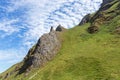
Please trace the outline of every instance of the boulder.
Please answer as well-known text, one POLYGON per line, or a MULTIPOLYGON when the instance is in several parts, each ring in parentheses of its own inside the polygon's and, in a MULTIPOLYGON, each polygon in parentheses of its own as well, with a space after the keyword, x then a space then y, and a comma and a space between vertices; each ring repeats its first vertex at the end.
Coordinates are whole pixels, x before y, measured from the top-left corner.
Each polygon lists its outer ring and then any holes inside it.
POLYGON ((92 26, 88 28, 88 32, 92 34, 93 33, 94 33, 98 32, 99 28, 96 26, 92 26))

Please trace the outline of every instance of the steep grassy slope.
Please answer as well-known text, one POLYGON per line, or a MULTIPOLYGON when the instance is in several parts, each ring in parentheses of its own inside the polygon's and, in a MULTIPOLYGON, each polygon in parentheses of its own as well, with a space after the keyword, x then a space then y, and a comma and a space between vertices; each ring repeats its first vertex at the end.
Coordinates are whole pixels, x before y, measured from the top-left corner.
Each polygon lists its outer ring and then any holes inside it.
POLYGON ((16 72, 12 75, 9 77, 5 79, 8 80, 120 80, 120 35, 118 32, 120 31, 119 29, 117 33, 116 30, 120 28, 120 12, 119 7, 120 1, 118 0, 114 0, 119 2, 112 4, 112 6, 108 9, 103 12, 101 12, 105 18, 100 17, 95 19, 94 22, 97 21, 105 21, 102 23, 96 25, 99 25, 99 30, 97 33, 93 34, 91 34, 87 32, 89 26, 90 28, 91 24, 92 23, 87 23, 81 26, 77 26, 68 30, 61 34, 62 44, 62 46, 59 52, 55 57, 54 59, 49 62, 44 66, 39 69, 33 69, 26 77, 26 74, 23 74, 16 76, 17 72, 16 72))
MULTIPOLYGON (((95 34, 91 34, 87 33, 86 29, 89 27, 89 24, 85 24, 84 26, 78 26, 65 32, 62 37, 64 38, 63 44, 61 49, 57 56, 56 55, 55 59, 46 64, 43 68, 35 70, 32 72, 26 77, 23 75, 18 76, 15 78, 12 77, 12 76, 8 79, 6 80, 21 80, 23 77, 23 80, 64 80, 120 80, 120 73, 119 69, 120 65, 120 49, 119 51, 120 45, 120 36, 115 34, 115 35, 108 33, 108 28, 107 24, 102 26, 101 28, 105 27, 103 28, 105 29, 101 29, 101 31, 95 34)), ((108 27, 113 27, 111 26, 110 26, 108 27)))

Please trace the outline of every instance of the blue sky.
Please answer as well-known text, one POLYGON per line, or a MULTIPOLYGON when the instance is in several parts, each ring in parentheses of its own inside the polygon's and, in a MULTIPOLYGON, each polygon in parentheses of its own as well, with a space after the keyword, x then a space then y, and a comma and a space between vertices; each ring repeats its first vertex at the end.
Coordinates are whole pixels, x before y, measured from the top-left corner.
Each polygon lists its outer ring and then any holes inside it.
POLYGON ((39 37, 43 34, 49 32, 50 27, 52 26, 55 28, 60 24, 64 26, 66 28, 71 28, 79 23, 83 16, 89 13, 91 13, 97 10, 102 2, 102 0, 0 0, 0 72, 2 72, 14 64, 22 60, 27 53, 30 47, 34 44, 35 44, 39 37))

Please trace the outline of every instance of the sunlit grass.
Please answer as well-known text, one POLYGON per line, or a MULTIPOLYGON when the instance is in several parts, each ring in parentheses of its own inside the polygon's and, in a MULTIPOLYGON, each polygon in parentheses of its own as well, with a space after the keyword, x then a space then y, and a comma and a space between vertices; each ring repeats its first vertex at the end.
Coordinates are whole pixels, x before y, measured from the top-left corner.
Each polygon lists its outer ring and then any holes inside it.
MULTIPOLYGON (((119 34, 115 34, 113 33, 116 27, 118 27, 120 24, 120 16, 118 15, 110 20, 110 21, 105 23, 105 24, 100 25, 99 30, 99 32, 92 34, 88 33, 87 30, 90 25, 90 23, 88 23, 82 26, 77 26, 68 30, 61 34, 60 39, 61 37, 62 42, 62 46, 59 52, 55 57, 54 59, 50 61, 44 66, 39 69, 34 69, 26 76, 23 74, 15 77, 16 73, 5 80, 120 80, 120 36, 119 34)), ((116 4, 109 9, 109 10, 113 10, 118 4, 117 2, 116 4)), ((14 68, 10 68, 9 72, 10 71, 14 68)))
POLYGON ((109 33, 108 33, 106 29, 101 30, 101 31, 95 34, 91 34, 87 33, 86 29, 89 27, 89 24, 85 24, 84 26, 76 26, 76 27, 69 30, 63 34, 62 38, 64 38, 64 39, 61 50, 59 52, 54 59, 46 64, 45 66, 40 69, 34 70, 26 77, 22 76, 18 76, 15 80, 20 80, 18 79, 24 78, 24 80, 64 80, 120 80, 120 73, 119 69, 120 63, 120 49, 119 51, 120 45, 120 39, 116 36, 118 35, 113 35, 109 33), (106 30, 106 33, 105 31, 106 30))

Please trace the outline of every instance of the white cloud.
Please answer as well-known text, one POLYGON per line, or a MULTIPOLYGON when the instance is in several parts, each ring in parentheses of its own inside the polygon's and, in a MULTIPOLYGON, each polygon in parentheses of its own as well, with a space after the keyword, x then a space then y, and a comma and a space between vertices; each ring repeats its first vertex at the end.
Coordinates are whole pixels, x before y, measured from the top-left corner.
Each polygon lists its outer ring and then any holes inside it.
POLYGON ((17 22, 18 20, 17 19, 15 20, 16 19, 11 20, 5 19, 1 21, 0 24, 0 31, 3 31, 4 33, 4 35, 0 35, 0 37, 5 37, 6 35, 10 35, 15 32, 18 32, 19 30, 19 28, 18 28, 13 25, 12 24, 17 22))
POLYGON ((25 55, 26 54, 22 54, 26 52, 25 49, 21 49, 23 48, 19 49, 12 49, 0 50, 0 67, 1 65, 0 69, 0 73, 4 71, 13 65, 21 61, 25 55))
MULTIPOLYGON (((97 1, 97 2, 93 0, 83 0, 85 1, 81 0, 72 0, 74 1, 63 0, 57 1, 59 0, 55 0, 49 1, 51 0, 45 0, 42 4, 41 2, 43 1, 39 0, 35 0, 37 1, 31 1, 31 3, 29 3, 29 11, 26 12, 27 16, 25 22, 31 26, 28 26, 29 29, 28 32, 25 33, 26 37, 26 42, 28 39, 28 41, 32 39, 33 39, 37 40, 39 37, 40 36, 44 33, 49 32, 50 27, 52 26, 56 27, 58 24, 62 24, 64 27, 69 28, 73 27, 73 26, 78 24, 83 16, 87 14, 88 13, 89 13, 93 12, 99 8, 98 1, 99 3, 100 1, 99 5, 101 2, 102 0, 97 1), (30 36, 32 37, 30 39, 29 35, 30 36), (97 7, 96 5, 97 3, 97 7), (28 34, 29 36, 27 36, 28 34)), ((27 5, 27 1, 25 1, 26 3, 27 5)))
POLYGON ((8 60, 8 62, 16 61, 16 62, 22 59, 25 55, 24 53, 24 55, 22 54, 26 51, 22 49, 17 49, 19 50, 15 49, 8 49, 6 50, 0 50, 0 61, 3 61, 8 60))
POLYGON ((17 13, 11 16, 13 16, 12 20, 10 19, 5 19, 0 22, 0 30, 3 31, 4 31, 4 35, 1 35, 0 37, 4 37, 10 35, 15 32, 19 32, 21 30, 25 28, 28 29, 21 35, 19 34, 20 37, 23 38, 23 45, 27 45, 29 47, 34 44, 35 41, 43 34, 49 32, 50 27, 52 26, 57 27, 57 25, 61 24, 62 25, 66 28, 70 28, 78 24, 84 15, 91 13, 95 11, 99 8, 100 4, 103 1, 101 0, 9 0, 11 1, 7 1, 11 4, 5 7, 1 6, 6 10, 7 14, 15 13, 13 12, 18 11, 18 13, 20 13, 19 10, 23 9, 24 13, 22 16, 17 16, 17 19, 13 17, 18 14, 17 13), (23 26, 19 26, 13 25, 17 22, 21 22, 22 25, 25 25, 23 26))
MULTIPOLYGON (((88 13, 90 13, 96 11, 99 7, 99 6, 102 1, 103 0, 10 0, 10 4, 12 5, 7 6, 7 12, 10 13, 18 10, 22 8, 24 9, 26 8, 25 14, 23 15, 22 16, 24 23, 28 25, 29 26, 24 26, 29 29, 23 34, 24 39, 23 42, 27 42, 25 44, 29 46, 35 41, 44 33, 49 32, 50 27, 52 26, 56 27, 59 23, 60 24, 67 28, 70 28, 79 23, 82 17, 88 13)), ((11 32, 9 34, 14 32, 18 30, 18 27, 17 30, 14 26, 14 28, 9 25, 8 28, 11 28, 11 32)), ((20 19, 21 19, 21 17, 17 17, 20 19)), ((4 25, 5 26, 6 22, 4 25)), ((11 24, 10 22, 9 24, 11 24)))

